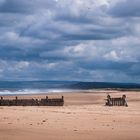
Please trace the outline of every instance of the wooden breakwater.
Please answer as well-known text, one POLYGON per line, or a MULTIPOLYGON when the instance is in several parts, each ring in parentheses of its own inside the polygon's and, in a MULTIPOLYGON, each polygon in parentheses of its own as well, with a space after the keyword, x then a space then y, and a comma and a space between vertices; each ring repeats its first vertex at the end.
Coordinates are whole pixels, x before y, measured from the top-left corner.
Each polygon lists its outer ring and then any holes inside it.
POLYGON ((5 99, 2 97, 1 96, 0 102, 0 106, 63 106, 64 104, 64 99, 63 95, 61 98, 48 98, 48 96, 45 97, 47 98, 37 99, 32 99, 34 98, 30 99, 18 99, 18 97, 17 97, 14 99, 5 99))
POLYGON ((109 95, 107 95, 107 97, 105 105, 108 106, 126 106, 127 108, 128 105, 126 99, 126 95, 124 95, 121 97, 117 98, 113 98, 109 95))

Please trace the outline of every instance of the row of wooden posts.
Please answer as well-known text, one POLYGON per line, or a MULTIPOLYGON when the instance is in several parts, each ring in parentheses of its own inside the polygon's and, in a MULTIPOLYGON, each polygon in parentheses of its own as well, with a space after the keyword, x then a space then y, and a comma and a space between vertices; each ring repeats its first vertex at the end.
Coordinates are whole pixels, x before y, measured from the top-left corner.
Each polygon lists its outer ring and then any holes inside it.
POLYGON ((17 95, 15 99, 5 99, 2 97, 1 96, 0 102, 0 106, 63 106, 64 104, 64 99, 63 95, 61 98, 48 98, 48 96, 45 96, 47 97, 39 100, 40 99, 18 99, 17 95))
POLYGON ((126 106, 127 108, 128 105, 126 99, 126 95, 121 96, 123 97, 115 98, 111 98, 110 94, 109 96, 108 94, 107 97, 106 102, 107 100, 106 105, 109 106, 126 106))
MULTIPOLYGON (((45 96, 47 97, 39 100, 40 99, 18 99, 17 95, 15 99, 5 99, 2 97, 1 96, 0 102, 0 106, 63 106, 64 104, 64 99, 63 95, 61 98, 48 98, 48 96, 45 96)), ((108 94, 107 97, 105 105, 108 106, 128 106, 126 100, 126 95, 121 96, 123 97, 115 98, 111 98, 110 94, 109 96, 108 94)))

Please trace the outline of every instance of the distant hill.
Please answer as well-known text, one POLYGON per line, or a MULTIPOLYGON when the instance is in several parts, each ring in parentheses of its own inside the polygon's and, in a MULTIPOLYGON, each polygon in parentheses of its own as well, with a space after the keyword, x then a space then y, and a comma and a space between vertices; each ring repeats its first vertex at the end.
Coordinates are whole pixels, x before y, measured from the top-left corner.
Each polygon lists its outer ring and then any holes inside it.
POLYGON ((97 82, 87 82, 69 81, 0 81, 0 91, 22 91, 30 89, 31 90, 37 89, 41 90, 58 89, 72 89, 77 90, 84 89, 82 90, 95 89, 99 89, 104 88, 109 89, 107 88, 114 89, 140 89, 140 84, 130 83, 121 83, 97 82))
POLYGON ((76 89, 93 89, 106 88, 110 88, 113 89, 111 88, 115 89, 117 88, 124 89, 140 89, 140 84, 130 83, 113 83, 109 82, 111 83, 107 82, 78 82, 73 84, 72 83, 71 88, 76 89))

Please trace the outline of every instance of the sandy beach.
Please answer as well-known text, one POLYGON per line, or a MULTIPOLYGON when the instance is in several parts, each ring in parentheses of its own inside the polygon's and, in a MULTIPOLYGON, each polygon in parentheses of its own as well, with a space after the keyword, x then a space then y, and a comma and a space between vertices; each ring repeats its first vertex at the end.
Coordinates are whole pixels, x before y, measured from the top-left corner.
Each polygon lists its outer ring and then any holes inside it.
MULTIPOLYGON (((12 107, 4 106, 0 106, 0 140, 45 140, 101 140, 105 139, 110 140, 140 140, 140 92, 132 91, 105 91, 101 90, 103 91, 98 91, 78 93, 62 93, 50 95, 49 97, 59 97, 63 94, 65 102, 64 106, 38 106, 10 106, 12 107), (121 97, 124 93, 127 97, 128 107, 121 106, 117 106, 111 107, 104 106, 105 103, 106 93, 110 93, 111 96, 116 97, 121 97)), ((25 95, 18 98, 41 98, 47 95, 25 95)), ((6 98, 14 98, 12 97, 3 97, 6 98)))

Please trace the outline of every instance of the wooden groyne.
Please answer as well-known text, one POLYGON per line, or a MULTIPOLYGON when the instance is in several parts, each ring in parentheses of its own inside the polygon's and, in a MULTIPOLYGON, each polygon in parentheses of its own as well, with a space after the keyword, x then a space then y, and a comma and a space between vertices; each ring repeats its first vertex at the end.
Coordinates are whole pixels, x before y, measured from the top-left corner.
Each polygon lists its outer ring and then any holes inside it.
POLYGON ((109 95, 107 95, 107 99, 105 99, 106 101, 105 105, 108 106, 126 106, 127 107, 128 106, 126 100, 126 95, 124 95, 121 97, 117 98, 113 98, 109 95))
POLYGON ((61 98, 48 98, 48 96, 45 96, 47 97, 39 100, 40 99, 18 99, 18 97, 17 97, 14 99, 5 99, 2 97, 1 96, 0 102, 0 106, 63 106, 64 104, 64 99, 63 95, 61 98))
POLYGON ((127 108, 128 105, 126 101, 126 95, 121 96, 123 97, 115 98, 111 98, 110 94, 109 96, 108 94, 107 97, 105 105, 108 106, 126 106, 127 108))

